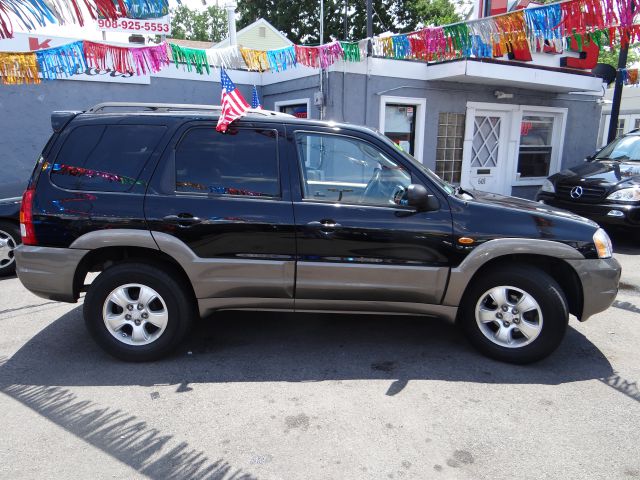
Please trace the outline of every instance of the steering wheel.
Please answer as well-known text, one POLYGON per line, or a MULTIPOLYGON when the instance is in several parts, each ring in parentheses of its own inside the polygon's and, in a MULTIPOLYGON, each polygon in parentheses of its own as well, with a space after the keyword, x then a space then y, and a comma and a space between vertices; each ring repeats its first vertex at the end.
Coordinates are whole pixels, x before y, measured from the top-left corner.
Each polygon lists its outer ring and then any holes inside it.
POLYGON ((366 199, 374 195, 380 189, 381 169, 379 168, 375 168, 374 173, 370 180, 365 188, 361 197, 361 202, 365 202, 366 199))

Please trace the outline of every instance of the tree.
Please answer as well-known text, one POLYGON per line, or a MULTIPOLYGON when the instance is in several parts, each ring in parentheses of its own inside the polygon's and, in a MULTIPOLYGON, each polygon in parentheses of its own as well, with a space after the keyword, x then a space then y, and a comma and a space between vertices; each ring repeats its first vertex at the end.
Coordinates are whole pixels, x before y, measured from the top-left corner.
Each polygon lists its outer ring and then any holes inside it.
MULTIPOLYGON (((606 47, 601 47, 599 56, 598 63, 606 63, 617 69, 619 52, 619 48, 620 47, 616 46, 612 48, 606 47)), ((630 66, 640 61, 640 55, 638 51, 640 44, 636 43, 629 46, 627 61, 627 66, 630 66)))
POLYGON ((216 6, 210 6, 205 10, 200 12, 192 10, 185 5, 181 5, 172 12, 171 26, 173 38, 181 39, 205 41, 218 42, 226 38, 228 34, 227 15, 225 10, 216 6))
MULTIPOLYGON (((263 17, 282 32, 294 43, 319 44, 319 0, 301 0, 294 2, 287 0, 244 0, 237 5, 241 17, 238 25, 242 28, 263 17)), ((373 34, 377 35, 389 31, 396 33, 409 32, 425 25, 435 25, 459 21, 460 17, 456 12, 455 5, 449 0, 373 0, 373 34)), ((328 42, 330 38, 356 40, 366 37, 366 0, 324 0, 324 41, 328 42), (344 19, 345 3, 348 11, 348 31, 345 36, 344 19)))

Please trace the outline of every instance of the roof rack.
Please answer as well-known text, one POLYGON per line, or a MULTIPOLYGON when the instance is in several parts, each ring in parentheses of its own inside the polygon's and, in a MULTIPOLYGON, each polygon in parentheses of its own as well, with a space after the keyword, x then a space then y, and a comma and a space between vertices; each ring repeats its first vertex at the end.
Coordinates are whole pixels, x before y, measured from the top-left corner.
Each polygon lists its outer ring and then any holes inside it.
MULTIPOLYGON (((221 106, 208 105, 186 104, 152 103, 128 102, 103 102, 95 105, 85 112, 88 113, 107 113, 120 112, 124 110, 128 112, 148 112, 152 113, 159 112, 173 112, 196 111, 221 112, 221 106)), ((289 114, 267 110, 255 109, 249 109, 248 113, 265 116, 281 116, 292 117, 289 114)))

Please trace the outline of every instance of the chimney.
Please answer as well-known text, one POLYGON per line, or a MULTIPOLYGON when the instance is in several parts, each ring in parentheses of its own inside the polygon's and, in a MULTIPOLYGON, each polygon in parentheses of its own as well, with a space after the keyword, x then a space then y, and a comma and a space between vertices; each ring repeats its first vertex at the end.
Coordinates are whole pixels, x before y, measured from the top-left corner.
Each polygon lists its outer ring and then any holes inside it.
POLYGON ((237 45, 236 31, 235 12, 237 5, 236 1, 226 1, 225 7, 227 11, 228 21, 228 27, 229 39, 230 45, 237 45))

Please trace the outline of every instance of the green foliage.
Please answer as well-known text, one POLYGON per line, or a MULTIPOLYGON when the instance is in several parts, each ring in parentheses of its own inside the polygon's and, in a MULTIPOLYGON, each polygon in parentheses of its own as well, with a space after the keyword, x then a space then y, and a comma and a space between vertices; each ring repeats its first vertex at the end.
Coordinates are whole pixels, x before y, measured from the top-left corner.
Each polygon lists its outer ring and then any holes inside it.
MULTIPOLYGON (((618 64, 619 51, 619 47, 613 47, 615 48, 603 47, 601 48, 598 60, 599 63, 606 63, 616 68, 618 64)), ((627 66, 630 66, 640 61, 640 55, 638 51, 640 44, 637 43, 630 45, 628 52, 627 61, 627 66)))
POLYGON ((228 33, 227 16, 225 10, 216 6, 210 6, 205 10, 200 12, 192 10, 185 5, 181 5, 171 12, 172 18, 171 17, 172 38, 192 40, 218 42, 227 37, 228 33))
MULTIPOLYGON (((319 0, 299 0, 295 2, 288 0, 244 0, 237 5, 240 16, 239 27, 242 28, 263 17, 282 32, 294 43, 319 44, 319 0)), ((451 0, 373 0, 373 31, 374 35, 389 31, 395 33, 410 32, 422 26, 456 22, 460 19, 451 0)), ((328 42, 330 38, 358 40, 366 37, 366 0, 324 0, 324 41, 328 42), (344 23, 345 3, 348 11, 348 30, 345 35, 344 23)))

